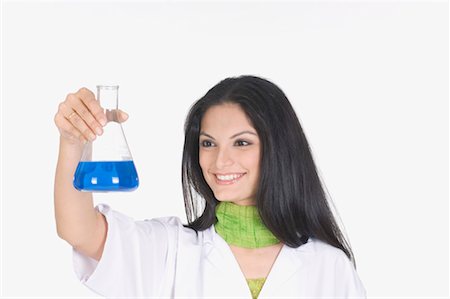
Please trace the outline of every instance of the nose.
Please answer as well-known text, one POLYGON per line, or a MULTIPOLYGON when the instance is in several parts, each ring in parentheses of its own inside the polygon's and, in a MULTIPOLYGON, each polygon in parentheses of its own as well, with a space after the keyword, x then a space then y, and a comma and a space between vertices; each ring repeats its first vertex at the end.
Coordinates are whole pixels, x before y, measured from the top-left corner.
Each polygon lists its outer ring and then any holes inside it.
POLYGON ((221 148, 223 149, 219 149, 216 158, 216 168, 220 170, 232 165, 234 163, 233 160, 232 156, 229 149, 225 148, 221 148))

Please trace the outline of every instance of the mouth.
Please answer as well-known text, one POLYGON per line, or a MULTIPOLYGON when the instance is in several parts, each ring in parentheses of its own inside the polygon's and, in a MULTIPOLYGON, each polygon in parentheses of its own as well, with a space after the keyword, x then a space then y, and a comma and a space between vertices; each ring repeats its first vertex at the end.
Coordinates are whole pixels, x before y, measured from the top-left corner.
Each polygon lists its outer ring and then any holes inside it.
POLYGON ((234 173, 232 174, 228 174, 224 175, 220 174, 214 174, 215 180, 218 185, 229 185, 234 184, 240 180, 246 173, 234 173))

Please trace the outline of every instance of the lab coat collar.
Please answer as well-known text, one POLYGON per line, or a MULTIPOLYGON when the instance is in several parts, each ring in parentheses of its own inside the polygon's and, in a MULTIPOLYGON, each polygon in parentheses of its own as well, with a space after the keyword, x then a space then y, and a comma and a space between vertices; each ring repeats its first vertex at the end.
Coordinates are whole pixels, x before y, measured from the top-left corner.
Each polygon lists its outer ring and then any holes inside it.
MULTIPOLYGON (((305 262, 309 259, 301 258, 312 253, 310 239, 307 243, 297 248, 292 248, 284 244, 274 263, 258 298, 274 296, 280 293, 280 289, 286 281, 299 271, 305 271, 300 275, 306 275, 305 262)), ((214 226, 209 229, 209 233, 205 240, 207 249, 205 253, 206 258, 212 266, 216 268, 223 276, 224 281, 236 286, 240 294, 247 293, 251 298, 251 294, 248 285, 236 259, 229 246, 223 238, 215 231, 214 226)))

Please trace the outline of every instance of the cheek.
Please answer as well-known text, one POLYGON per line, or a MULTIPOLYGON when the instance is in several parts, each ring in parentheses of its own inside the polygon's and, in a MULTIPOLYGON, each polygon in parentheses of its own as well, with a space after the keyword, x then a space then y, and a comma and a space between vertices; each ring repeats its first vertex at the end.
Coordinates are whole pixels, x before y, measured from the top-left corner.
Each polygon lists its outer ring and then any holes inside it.
POLYGON ((204 156, 201 154, 199 154, 199 163, 202 170, 203 171, 204 171, 204 167, 205 163, 204 160, 204 156))
POLYGON ((199 155, 199 163, 203 173, 206 174, 208 169, 208 160, 209 162, 208 155, 204 153, 203 154, 200 150, 199 155))
POLYGON ((246 163, 247 166, 248 164, 248 168, 254 173, 258 173, 259 171, 260 164, 259 162, 260 158, 259 155, 259 151, 254 151, 256 152, 250 153, 245 157, 246 163))

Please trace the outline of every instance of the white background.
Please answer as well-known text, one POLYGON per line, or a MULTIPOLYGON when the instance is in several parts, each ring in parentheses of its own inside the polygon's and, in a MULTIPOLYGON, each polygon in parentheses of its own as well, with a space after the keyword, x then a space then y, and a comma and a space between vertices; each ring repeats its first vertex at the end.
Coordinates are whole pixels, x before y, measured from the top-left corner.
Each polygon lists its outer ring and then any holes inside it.
POLYGON ((191 104, 224 78, 244 74, 258 75, 273 81, 285 92, 295 108, 310 143, 317 166, 342 219, 356 257, 358 271, 370 298, 416 297, 420 298, 447 297, 449 277, 449 223, 448 38, 448 1, 420 2, 270 2, 194 3, 173 1, 124 3, 96 2, 3 2, 2 16, 1 197, 1 281, 3 297, 96 297, 93 293, 77 281, 72 269, 71 247, 56 235, 53 204, 53 182, 58 150, 58 132, 53 122, 58 104, 68 94, 83 86, 94 90, 97 84, 120 84, 120 107, 131 115, 123 126, 140 176, 141 186, 133 193, 96 196, 96 203, 103 202, 137 219, 176 215, 185 221, 181 184, 181 161, 184 119, 191 104))

